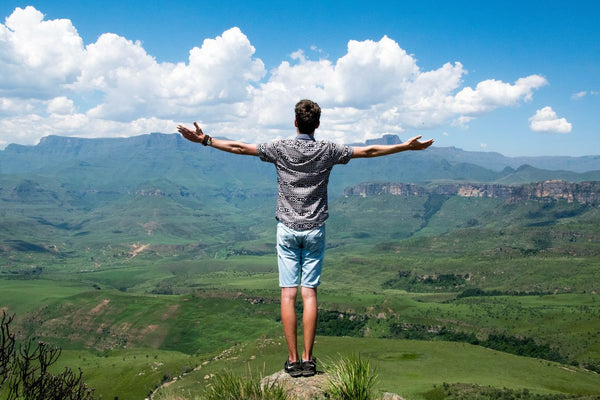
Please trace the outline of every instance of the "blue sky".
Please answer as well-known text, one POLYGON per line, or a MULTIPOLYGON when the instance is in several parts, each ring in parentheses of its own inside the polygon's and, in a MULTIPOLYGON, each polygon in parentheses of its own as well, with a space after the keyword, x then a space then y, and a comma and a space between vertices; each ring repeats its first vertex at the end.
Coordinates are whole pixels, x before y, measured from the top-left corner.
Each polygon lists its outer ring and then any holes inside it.
POLYGON ((495 151, 508 155, 595 155, 600 153, 600 31, 597 20, 600 3, 593 1, 558 2, 550 1, 489 2, 315 1, 293 2, 265 1, 96 1, 7 1, 0 5, 0 149, 10 143, 35 144, 46 134, 87 137, 133 136, 154 131, 172 133, 176 124, 198 120, 211 134, 247 141, 262 141, 293 135, 293 104, 301 98, 313 98, 324 108, 319 137, 350 143, 393 133, 404 139, 417 135, 435 138, 437 146, 452 146, 475 151, 495 151))

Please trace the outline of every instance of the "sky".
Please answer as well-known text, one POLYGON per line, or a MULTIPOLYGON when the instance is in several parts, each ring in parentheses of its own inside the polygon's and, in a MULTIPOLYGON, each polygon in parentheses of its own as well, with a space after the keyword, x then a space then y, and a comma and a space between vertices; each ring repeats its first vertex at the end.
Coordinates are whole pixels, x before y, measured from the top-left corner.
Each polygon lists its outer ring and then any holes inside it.
POLYGON ((356 143, 394 133, 404 140, 417 135, 435 139, 435 146, 452 146, 471 151, 494 151, 508 156, 575 155, 600 155, 600 30, 597 17, 600 13, 599 1, 397 1, 214 1, 111 0, 97 1, 0 1, 0 150, 12 143, 34 146, 43 136, 54 135, 91 138, 136 136, 153 132, 174 133, 179 122, 189 126, 196 120, 209 135, 256 143, 295 135, 293 105, 304 97, 318 102, 322 109, 321 125, 316 134, 320 138, 347 143, 356 143))

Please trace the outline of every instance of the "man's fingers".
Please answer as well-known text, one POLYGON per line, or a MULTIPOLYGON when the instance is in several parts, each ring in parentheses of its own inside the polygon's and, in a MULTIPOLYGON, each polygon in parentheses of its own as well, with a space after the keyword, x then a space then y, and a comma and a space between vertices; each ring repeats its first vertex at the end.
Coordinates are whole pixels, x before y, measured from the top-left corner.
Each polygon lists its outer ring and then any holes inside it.
POLYGON ((196 133, 201 134, 202 134, 202 130, 201 129, 195 120, 194 123, 193 123, 196 129, 196 133))
POLYGON ((423 135, 419 135, 409 139, 408 143, 410 147, 416 150, 419 150, 424 149, 428 147, 433 143, 433 139, 431 139, 424 141, 419 141, 419 140, 422 136, 423 135))
POLYGON ((422 142, 420 142, 422 147, 425 148, 426 148, 433 144, 433 139, 429 139, 429 140, 422 142))
MULTIPOLYGON (((186 127, 182 125, 178 125, 177 128, 178 131, 183 135, 192 137, 199 132, 195 132, 186 127)), ((197 129, 200 129, 197 125, 195 122, 197 129)), ((201 129, 200 132, 198 133, 201 133, 201 129)))
POLYGON ((406 143, 411 146, 420 143, 418 140, 423 136, 420 135, 418 136, 413 137, 409 139, 408 139, 406 143))

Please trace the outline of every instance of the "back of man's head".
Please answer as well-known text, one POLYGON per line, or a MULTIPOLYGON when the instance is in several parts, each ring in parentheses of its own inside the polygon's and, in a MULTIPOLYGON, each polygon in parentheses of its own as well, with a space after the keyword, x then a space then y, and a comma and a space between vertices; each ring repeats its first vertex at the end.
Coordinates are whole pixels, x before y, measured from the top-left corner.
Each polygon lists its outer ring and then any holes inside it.
POLYGON ((317 127, 319 127, 321 110, 318 104, 312 101, 304 99, 298 102, 295 107, 295 114, 297 126, 300 133, 308 134, 312 135, 317 127))

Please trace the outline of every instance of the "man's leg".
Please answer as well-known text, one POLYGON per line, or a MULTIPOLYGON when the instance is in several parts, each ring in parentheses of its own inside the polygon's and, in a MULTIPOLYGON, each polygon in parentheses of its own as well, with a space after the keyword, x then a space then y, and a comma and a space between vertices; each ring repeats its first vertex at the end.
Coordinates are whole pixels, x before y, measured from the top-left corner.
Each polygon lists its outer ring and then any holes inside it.
POLYGON ((303 303, 303 325, 304 347, 302 358, 304 360, 312 360, 312 353, 315 339, 317 320, 317 288, 302 287, 301 292, 303 303))
POLYGON ((296 363, 299 359, 297 348, 297 324, 295 308, 295 304, 298 290, 299 278, 299 272, 301 256, 298 241, 294 231, 288 228, 280 222, 277 226, 277 246, 279 277, 279 284, 281 288, 281 316, 284 333, 288 348, 288 360, 296 363))
POLYGON ((302 355, 303 360, 310 361, 313 357, 313 349, 316 331, 317 319, 317 287, 320 283, 320 279, 325 249, 325 225, 307 232, 303 248, 302 259, 302 285, 301 292, 303 303, 303 321, 304 349, 302 355))
MULTIPOLYGON (((303 323, 304 349, 302 354, 302 358, 314 366, 313 359, 313 348, 315 339, 317 320, 317 287, 320 283, 320 279, 325 249, 325 224, 320 227, 312 230, 306 233, 302 256, 302 287, 301 291, 303 303, 303 323)), ((304 376, 312 376, 316 371, 313 367, 307 371, 303 364, 304 376)))
POLYGON ((288 349, 288 357, 289 361, 294 362, 299 361, 299 358, 297 348, 297 325, 295 307, 295 303, 298 291, 297 287, 283 287, 281 293, 281 316, 284 333, 288 349))

